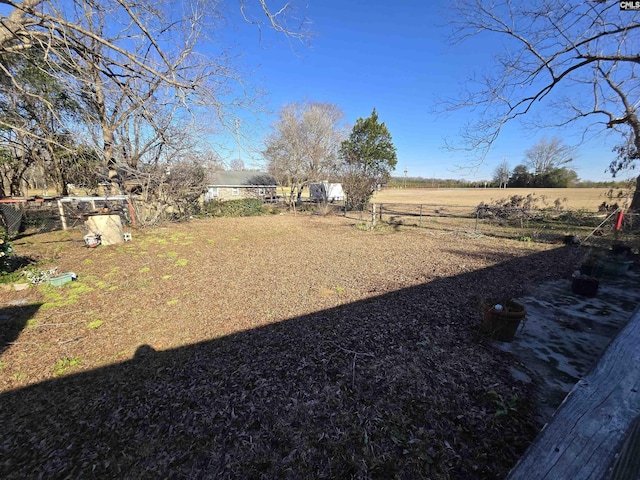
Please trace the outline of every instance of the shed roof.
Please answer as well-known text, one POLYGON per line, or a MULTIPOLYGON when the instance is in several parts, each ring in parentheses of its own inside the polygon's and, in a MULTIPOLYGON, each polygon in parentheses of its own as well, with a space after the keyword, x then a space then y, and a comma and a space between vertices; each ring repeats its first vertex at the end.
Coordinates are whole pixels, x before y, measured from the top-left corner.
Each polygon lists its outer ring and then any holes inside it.
POLYGON ((272 176, 265 172, 253 171, 220 171, 212 174, 212 179, 209 186, 216 187, 277 187, 277 180, 272 176))

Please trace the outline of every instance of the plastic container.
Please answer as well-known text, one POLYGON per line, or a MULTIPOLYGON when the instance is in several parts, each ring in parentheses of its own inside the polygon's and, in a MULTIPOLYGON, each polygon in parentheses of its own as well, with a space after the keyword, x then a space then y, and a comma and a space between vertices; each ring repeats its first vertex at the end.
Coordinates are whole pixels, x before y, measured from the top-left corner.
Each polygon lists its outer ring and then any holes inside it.
POLYGON ((94 248, 100 245, 101 243, 101 235, 97 234, 88 234, 83 237, 85 242, 85 245, 89 248, 94 248))
POLYGON ((57 277, 51 278, 47 280, 47 283, 51 284, 51 285, 59 287, 77 279, 77 274, 73 272, 67 272, 62 274, 57 277))

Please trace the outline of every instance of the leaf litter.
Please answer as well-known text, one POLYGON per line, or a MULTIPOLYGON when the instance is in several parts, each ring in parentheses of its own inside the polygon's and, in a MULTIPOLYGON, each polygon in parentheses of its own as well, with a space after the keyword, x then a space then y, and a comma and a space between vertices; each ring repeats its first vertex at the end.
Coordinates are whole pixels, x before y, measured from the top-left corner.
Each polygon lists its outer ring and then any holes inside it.
MULTIPOLYGON (((75 270, 85 289, 60 289, 62 300, 45 310, 36 310, 32 319, 65 318, 54 328, 23 328, 16 340, 3 349, 0 376, 0 413, 3 429, 0 445, 0 476, 5 478, 106 476, 120 478, 325 478, 472 479, 504 477, 539 431, 530 400, 534 386, 512 379, 508 367, 516 360, 490 347, 478 333, 478 299, 520 296, 539 281, 568 275, 576 261, 570 248, 456 235, 443 240, 418 229, 401 229, 388 232, 360 231, 345 217, 282 216, 201 220, 135 233, 136 243, 86 250, 73 242, 63 243, 53 258, 60 271, 75 270), (64 300, 69 296, 76 301, 71 308, 64 300), (185 260, 178 272, 175 259, 185 260)), ((16 246, 33 257, 48 258, 55 233, 31 237, 29 244, 16 246)), ((45 301, 45 293, 33 287, 25 292, 32 306, 45 301)), ((3 304, 19 293, 1 292, 3 304)))

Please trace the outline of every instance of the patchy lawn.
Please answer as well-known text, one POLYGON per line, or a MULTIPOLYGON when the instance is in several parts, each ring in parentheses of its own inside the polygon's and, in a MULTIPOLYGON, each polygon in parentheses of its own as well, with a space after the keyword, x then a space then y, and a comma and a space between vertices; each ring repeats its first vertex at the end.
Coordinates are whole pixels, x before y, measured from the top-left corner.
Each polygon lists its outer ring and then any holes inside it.
POLYGON ((0 292, 0 352, 0 476, 4 478, 52 477, 179 478, 465 478, 501 478, 507 473, 538 431, 529 404, 531 386, 516 382, 507 371, 512 358, 493 350, 477 334, 479 298, 519 295, 541 280, 568 275, 576 261, 571 250, 557 246, 452 235, 435 235, 415 229, 370 232, 357 230, 351 221, 338 217, 287 215, 198 221, 134 233, 132 243, 86 250, 79 232, 29 236, 15 242, 16 252, 41 260, 42 269, 58 266, 58 272, 75 271, 79 280, 61 288, 41 286, 18 292, 0 292))

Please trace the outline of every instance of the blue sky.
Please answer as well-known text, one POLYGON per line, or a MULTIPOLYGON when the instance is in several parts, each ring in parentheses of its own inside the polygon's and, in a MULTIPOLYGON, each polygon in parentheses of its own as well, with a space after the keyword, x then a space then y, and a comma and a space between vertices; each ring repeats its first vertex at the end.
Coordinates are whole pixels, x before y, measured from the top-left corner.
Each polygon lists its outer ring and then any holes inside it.
MULTIPOLYGON (((456 95, 472 72, 481 72, 501 47, 487 39, 457 46, 450 45, 447 39, 446 2, 431 2, 408 0, 393 3, 357 0, 310 0, 307 13, 314 36, 309 47, 269 34, 260 39, 255 28, 239 25, 234 32, 235 45, 245 53, 242 62, 246 68, 256 69, 249 79, 268 93, 267 104, 272 114, 261 115, 252 136, 261 140, 275 118, 277 110, 284 104, 303 100, 335 103, 344 110, 346 122, 353 124, 358 117, 367 117, 374 107, 391 132, 398 154, 398 164, 394 175, 403 176, 405 167, 409 176, 478 179, 490 178, 496 165, 505 157, 512 168, 523 161, 524 151, 544 136, 559 136, 569 145, 577 145, 582 130, 532 130, 515 123, 506 128, 481 166, 470 169, 476 162, 464 152, 452 153, 444 148, 445 137, 454 141, 471 113, 462 111, 449 116, 434 113, 438 100, 456 95)), ((611 148, 615 138, 600 137, 576 147, 574 167, 581 179, 606 180, 612 178, 605 171, 613 156, 611 148)), ((243 144, 243 149, 250 150, 251 146, 243 144)))
MULTIPOLYGON (((367 117, 375 106, 381 120, 387 124, 397 148, 398 164, 394 175, 402 176, 406 167, 408 176, 447 178, 488 179, 499 162, 506 158, 512 168, 523 161, 524 152, 544 136, 559 136, 567 145, 576 146, 573 167, 582 179, 607 180, 612 177, 605 171, 613 158, 612 147, 619 138, 613 135, 597 137, 580 144, 583 131, 579 126, 563 130, 532 130, 515 123, 507 125, 482 164, 478 166, 478 158, 464 153, 445 150, 445 138, 455 142, 462 126, 471 119, 472 112, 464 111, 449 115, 435 113, 438 101, 453 96, 462 89, 467 78, 491 65, 493 55, 500 51, 500 45, 491 39, 477 39, 461 45, 451 45, 448 40, 447 7, 451 2, 443 0, 401 0, 393 3, 376 0, 308 0, 306 15, 310 21, 313 35, 309 47, 266 30, 261 36, 256 28, 243 22, 237 11, 237 2, 232 2, 227 6, 237 12, 229 18, 228 28, 214 31, 213 35, 221 34, 218 46, 231 44, 236 52, 242 52, 241 67, 248 72, 245 79, 266 92, 266 106, 271 113, 255 115, 240 114, 246 139, 242 141, 243 158, 248 166, 259 167, 261 143, 283 104, 302 101, 317 101, 337 104, 345 113, 345 123, 352 124, 360 117, 367 117)), ((215 139, 222 148, 221 154, 227 162, 237 157, 234 135, 215 139)), ((622 172, 618 178, 632 177, 633 172, 622 172)), ((0 13, 7 13, 7 7, 0 5, 0 13)))

